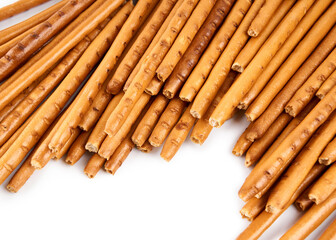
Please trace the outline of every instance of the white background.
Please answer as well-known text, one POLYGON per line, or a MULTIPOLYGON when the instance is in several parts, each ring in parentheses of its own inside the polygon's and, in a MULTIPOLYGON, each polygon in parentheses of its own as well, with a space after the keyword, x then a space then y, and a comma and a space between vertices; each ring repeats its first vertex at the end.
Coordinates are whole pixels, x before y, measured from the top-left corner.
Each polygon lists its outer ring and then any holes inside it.
MULTIPOLYGON (((241 218, 239 211, 243 205, 237 194, 240 187, 250 170, 244 167, 243 158, 234 157, 231 152, 235 142, 247 124, 242 114, 238 114, 219 129, 215 129, 203 146, 193 144, 189 139, 169 164, 159 157, 160 149, 156 149, 148 155, 134 150, 114 176, 101 171, 94 179, 88 179, 83 172, 88 156, 84 158, 74 166, 68 166, 62 160, 58 162, 52 161, 41 171, 36 172, 18 194, 9 193, 5 188, 7 180, 0 190, 0 213, 1 239, 78 239, 94 239, 111 238, 119 240, 131 240, 136 239, 157 240, 188 239, 199 240, 234 239, 248 225, 248 221, 241 218)), ((292 206, 260 239, 278 239, 301 215, 292 206)), ((54 0, 0 23, 0 29, 5 28, 32 15, 58 1, 54 0)), ((317 230, 313 233, 310 239, 316 239, 332 219, 331 217, 317 230)), ((16 1, 14 0, 1 0, 0 7, 16 1)))

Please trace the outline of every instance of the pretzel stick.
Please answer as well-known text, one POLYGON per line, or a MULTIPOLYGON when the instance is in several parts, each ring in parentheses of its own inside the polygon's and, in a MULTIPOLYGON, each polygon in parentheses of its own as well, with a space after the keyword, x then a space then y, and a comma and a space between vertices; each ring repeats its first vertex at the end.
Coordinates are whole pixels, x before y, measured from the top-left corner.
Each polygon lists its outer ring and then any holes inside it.
POLYGON ((142 145, 140 146, 136 146, 138 150, 142 151, 140 152, 148 153, 152 151, 153 150, 153 146, 147 141, 142 145))
POLYGON ((298 88, 302 85, 321 63, 328 55, 336 45, 336 28, 334 27, 328 34, 325 38, 318 46, 311 55, 299 69, 275 98, 259 118, 255 121, 253 126, 248 134, 248 138, 254 141, 256 139, 262 137, 272 124, 284 110, 285 106, 291 98, 295 93, 298 88))
POLYGON ((205 113, 215 96, 219 88, 225 80, 231 68, 233 61, 240 51, 244 46, 248 40, 248 36, 246 32, 251 22, 254 18, 263 4, 264 4, 265 0, 255 0, 252 5, 228 44, 212 69, 207 79, 204 84, 195 98, 191 109, 191 113, 194 117, 201 118, 205 113))
POLYGON ((307 210, 315 203, 308 198, 308 194, 310 190, 311 186, 305 190, 297 199, 294 204, 297 209, 302 212, 307 210))
POLYGON ((159 80, 165 82, 173 71, 175 67, 178 63, 181 58, 191 44, 192 41, 201 27, 204 21, 205 21, 214 5, 215 5, 216 1, 212 0, 204 0, 200 1, 189 18, 179 35, 161 63, 156 71, 159 80))
POLYGON ((107 159, 100 157, 96 152, 90 159, 87 164, 84 170, 84 173, 91 179, 95 177, 98 172, 103 166, 107 159))
MULTIPOLYGON (((263 113, 267 107, 288 81, 313 50, 333 26, 336 21, 336 5, 335 3, 327 9, 326 13, 322 15, 320 19, 315 23, 311 29, 304 38, 295 49, 268 83, 246 112, 247 117, 253 121, 263 113)), ((307 15, 311 14, 315 8, 324 2, 320 1, 315 4, 307 14, 307 15)), ((308 18, 304 18, 303 21, 308 18)), ((321 9, 316 9, 319 11, 321 9)), ((286 43, 283 45, 287 45, 286 43)))
POLYGON ((329 165, 336 161, 336 138, 334 138, 326 147, 322 153, 319 157, 319 162, 320 164, 329 165))
MULTIPOLYGON (((219 127, 230 117, 232 113, 246 93, 248 92, 269 62, 270 62, 272 58, 286 40, 291 32, 295 29, 299 22, 303 17, 314 1, 308 0, 310 1, 298 1, 288 14, 259 51, 258 52, 246 69, 235 82, 221 101, 212 115, 210 119, 210 124, 215 127, 219 127)), ((230 65, 231 67, 232 61, 230 65)))
POLYGON ((65 160, 65 162, 71 165, 73 165, 78 162, 83 155, 84 155, 86 151, 85 146, 88 139, 91 133, 91 131, 87 131, 89 132, 82 132, 78 137, 70 148, 67 154, 67 156, 65 160))
POLYGON ((321 99, 336 85, 336 77, 334 76, 329 76, 329 78, 324 81, 324 82, 318 90, 316 94, 317 97, 321 99))
POLYGON ((80 135, 82 131, 78 128, 76 128, 72 133, 69 139, 59 152, 55 153, 53 153, 52 159, 54 160, 58 160, 60 159, 67 154, 68 151, 76 140, 79 135, 80 135))
POLYGON ((150 17, 146 23, 144 28, 123 60, 120 64, 112 78, 109 82, 107 90, 111 93, 115 94, 119 92, 129 76, 134 69, 142 55, 146 52, 146 50, 155 36, 158 32, 162 24, 166 23, 165 19, 170 16, 171 11, 177 1, 178 0, 171 0, 167 1, 160 1, 150 17))
POLYGON ((145 92, 150 95, 153 96, 157 95, 160 91, 162 87, 164 84, 165 83, 161 81, 155 76, 150 82, 148 86, 146 87, 145 92))
POLYGON ((336 172, 336 164, 333 164, 317 181, 312 187, 309 192, 308 195, 309 199, 318 205, 322 203, 335 191, 336 187, 336 182, 335 178, 336 172))
POLYGON ((89 138, 85 147, 89 152, 92 152, 97 153, 102 143, 106 137, 107 135, 104 131, 105 126, 108 119, 113 111, 120 101, 124 93, 120 93, 114 97, 107 107, 96 125, 91 134, 89 138))
MULTIPOLYGON (((246 67, 253 58, 264 43, 285 16, 291 8, 296 1, 290 0, 284 0, 281 4, 261 33, 257 38, 251 38, 240 52, 232 65, 232 69, 239 72, 243 72, 246 67)), ((271 1, 266 0, 266 4, 271 1)), ((258 14, 256 17, 260 16, 258 14)), ((263 7, 260 9, 263 9, 264 5, 263 7)))
POLYGON ((234 0, 219 0, 212 9, 210 13, 200 29, 197 33, 187 50, 174 69, 169 78, 166 82, 163 90, 163 94, 170 99, 174 97, 181 88, 195 66, 198 62, 202 54, 205 50, 216 31, 220 26, 224 20, 224 19, 231 8, 234 0))
POLYGON ((242 156, 248 149, 252 144, 253 142, 249 140, 246 138, 247 134, 250 130, 253 124, 254 123, 250 123, 249 125, 241 135, 237 141, 232 151, 232 153, 236 156, 242 156))
POLYGON ((218 31, 200 59, 198 63, 195 67, 186 81, 180 92, 179 97, 184 101, 191 102, 195 97, 199 91, 206 80, 211 70, 223 51, 226 46, 247 12, 251 5, 251 1, 246 1, 237 1, 233 6, 231 10, 218 31))
POLYGON ((286 233, 280 238, 281 240, 290 239, 304 239, 320 225, 336 208, 336 191, 329 196, 327 200, 320 204, 312 206, 286 233))
POLYGON ((106 125, 105 130, 106 133, 111 136, 115 135, 117 131, 125 121, 131 110, 136 102, 142 94, 149 83, 155 75, 155 71, 168 51, 170 47, 185 23, 198 2, 198 0, 191 0, 189 1, 183 1, 166 29, 160 38, 160 39, 150 52, 132 81, 130 86, 127 90, 121 101, 111 115, 106 125))
POLYGON ((146 141, 152 132, 159 119, 161 115, 165 109, 169 101, 169 100, 162 95, 158 95, 155 99, 142 119, 138 125, 132 136, 132 140, 135 144, 138 148, 138 146, 142 146, 146 141))
POLYGON ((248 220, 252 222, 264 209, 266 205, 268 197, 268 194, 263 195, 260 199, 256 198, 253 198, 248 201, 243 207, 240 211, 241 214, 243 218, 247 218, 248 220))
POLYGON ((319 240, 335 240, 336 238, 336 218, 328 227, 320 237, 319 240))
POLYGON ((174 127, 167 138, 167 139, 163 147, 160 155, 164 160, 169 161, 173 158, 187 137, 192 128, 193 127, 196 120, 190 113, 191 104, 185 111, 178 122, 174 127))
MULTIPOLYGON (((257 216, 251 224, 235 239, 240 240, 254 240, 259 238, 276 220, 285 210, 278 213, 274 213, 274 214, 264 211, 257 216)), ((286 209, 290 206, 313 181, 321 175, 325 168, 324 166, 318 164, 314 166, 314 167, 297 190, 293 196, 290 202, 286 207, 286 209)))

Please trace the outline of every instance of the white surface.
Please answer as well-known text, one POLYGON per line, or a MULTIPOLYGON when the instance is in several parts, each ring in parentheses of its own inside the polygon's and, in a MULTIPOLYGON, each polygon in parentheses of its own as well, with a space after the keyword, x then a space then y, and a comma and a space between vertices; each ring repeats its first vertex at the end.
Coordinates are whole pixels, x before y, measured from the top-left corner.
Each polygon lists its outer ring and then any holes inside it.
MULTIPOLYGON (((5 190, 7 180, 0 191, 0 224, 2 231, 1 239, 51 239, 94 239, 111 238, 119 240, 131 240, 135 239, 158 240, 186 239, 201 240, 234 239, 249 223, 241 218, 239 211, 244 204, 238 197, 237 192, 250 170, 246 169, 243 164, 243 158, 234 157, 231 152, 235 142, 247 125, 242 113, 221 128, 214 130, 204 145, 200 147, 188 140, 171 162, 167 163, 159 157, 159 148, 149 154, 133 151, 114 177, 102 171, 93 179, 88 179, 83 172, 87 157, 71 167, 62 162, 51 162, 42 170, 35 173, 19 193, 13 194, 5 190)), ((260 239, 277 239, 298 219, 299 215, 292 206, 260 239)), ((0 23, 0 30, 26 18, 57 1, 53 1, 0 23)), ((0 7, 15 1, 13 0, 0 0, 0 7)), ((321 233, 321 227, 309 239, 316 239, 321 233)), ((324 229, 333 219, 329 218, 323 225, 324 229)))

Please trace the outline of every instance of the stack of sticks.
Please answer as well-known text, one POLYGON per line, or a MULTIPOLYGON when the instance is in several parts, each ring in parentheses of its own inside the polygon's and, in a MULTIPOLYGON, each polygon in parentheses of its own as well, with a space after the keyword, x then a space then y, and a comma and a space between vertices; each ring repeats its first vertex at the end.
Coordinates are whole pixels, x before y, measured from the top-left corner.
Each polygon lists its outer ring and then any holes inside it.
MULTIPOLYGON (((253 222, 237 239, 256 239, 292 204, 305 213, 281 239, 304 239, 336 209, 336 42, 336 3, 331 0, 254 0, 169 0, 141 0, 137 2, 120 0, 64 0, 23 22, 0 31, 0 135, 0 183, 4 182, 12 172, 17 171, 6 187, 10 192, 17 192, 37 169, 41 169, 52 159, 64 158, 66 163, 73 165, 87 152, 92 155, 83 172, 92 179, 102 168, 114 175, 134 147, 146 153, 163 145, 161 157, 168 161, 172 159, 190 133, 190 139, 197 144, 203 144, 215 126, 220 127, 240 109, 244 110, 250 124, 236 143, 232 153, 238 156, 246 154, 245 166, 255 166, 239 191, 239 196, 246 204, 241 211, 242 216, 253 222)), ((21 1, 0 10, 0 21, 46 1, 40 0, 21 1)), ((336 238, 335 221, 319 239, 336 238)))

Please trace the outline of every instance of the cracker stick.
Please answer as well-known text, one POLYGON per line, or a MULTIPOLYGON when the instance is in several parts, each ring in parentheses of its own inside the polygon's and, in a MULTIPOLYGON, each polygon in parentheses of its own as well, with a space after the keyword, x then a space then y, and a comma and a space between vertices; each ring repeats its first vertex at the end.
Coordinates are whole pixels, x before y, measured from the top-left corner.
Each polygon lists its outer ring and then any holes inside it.
POLYGON ((98 172, 103 166, 106 160, 107 159, 100 157, 97 153, 93 155, 88 162, 84 170, 84 173, 90 178, 94 178, 98 172))
POLYGON ((4 7, 0 8, 0 21, 11 17, 28 10, 44 3, 48 1, 49 0, 20 0, 4 7))
POLYGON ((299 152, 319 126, 323 124, 336 107, 336 86, 326 97, 317 104, 314 108, 305 118, 286 138, 278 147, 267 159, 256 166, 247 178, 239 192, 239 196, 244 200, 248 200, 267 186, 271 182, 276 180, 299 152))
POLYGON ((328 77, 324 82, 318 90, 316 94, 317 97, 321 99, 336 85, 336 76, 332 76, 334 75, 328 77))
MULTIPOLYGON (((249 108, 246 113, 247 117, 254 120, 262 114, 271 102, 281 90, 292 76, 313 50, 333 26, 336 21, 336 5, 334 2, 327 10, 325 14, 323 14, 306 35, 305 37, 298 45, 276 73, 271 79, 249 108)), ((310 11, 306 14, 312 13, 316 6, 322 5, 323 2, 321 1, 315 3, 310 11)), ((301 21, 304 22, 305 18, 301 21)), ((321 9, 316 9, 319 11, 321 9)), ((286 43, 283 45, 287 45, 286 43)), ((278 52, 282 52, 281 50, 278 52)))
POLYGON ((81 157, 85 154, 86 151, 85 146, 89 137, 91 133, 91 131, 87 131, 89 132, 83 132, 79 135, 70 148, 67 154, 67 156, 65 160, 65 162, 71 165, 73 165, 79 161, 81 157))
POLYGON ((212 115, 210 119, 210 124, 215 127, 219 127, 230 117, 232 113, 246 93, 248 92, 262 72, 264 68, 268 65, 272 58, 289 36, 289 35, 296 27, 314 1, 302 1, 297 1, 297 2, 263 46, 258 52, 246 69, 235 82, 221 101, 212 115))
POLYGON ((146 141, 152 132, 159 119, 161 115, 165 109, 169 101, 169 100, 162 95, 158 95, 155 99, 142 119, 138 125, 133 135, 132 136, 132 140, 135 144, 138 148, 138 146, 142 146, 146 141))
POLYGON ((246 138, 247 134, 250 130, 253 124, 254 123, 250 123, 249 125, 241 135, 237 141, 232 151, 232 153, 236 156, 242 156, 248 149, 252 144, 253 142, 249 140, 246 138))
POLYGON ((308 194, 310 190, 311 186, 305 190, 297 199, 294 204, 297 209, 297 210, 302 212, 307 210, 315 203, 308 198, 308 194))
POLYGON ((206 80, 211 70, 223 51, 226 46, 247 12, 251 5, 251 1, 246 1, 238 1, 233 5, 232 9, 228 14, 219 30, 215 35, 197 64, 186 81, 180 92, 179 97, 184 101, 191 102, 195 97, 199 91, 206 80))
POLYGON ((166 142, 164 144, 160 155, 164 160, 169 161, 173 158, 187 137, 192 128, 193 127, 196 120, 190 113, 191 104, 185 111, 178 122, 172 130, 167 138, 166 142))
POLYGON ((122 88, 127 79, 136 66, 142 55, 145 53, 148 46, 151 45, 151 42, 160 31, 162 23, 168 25, 168 22, 164 20, 171 17, 170 13, 174 6, 177 0, 171 0, 167 1, 163 1, 159 2, 157 6, 145 24, 145 26, 140 34, 137 39, 132 46, 125 57, 120 64, 113 76, 109 82, 107 89, 109 93, 115 94, 119 92, 122 88))
POLYGON ((148 140, 151 145, 155 147, 157 147, 161 146, 171 130, 175 125, 178 121, 184 110, 186 105, 186 103, 179 99, 175 98, 175 99, 171 100, 168 105, 164 111, 161 115, 160 118, 152 132, 148 140))
POLYGON ((212 0, 201 0, 194 10, 192 14, 181 31, 179 35, 161 63, 156 71, 159 80, 165 82, 173 71, 175 67, 186 51, 190 45, 195 36, 208 16, 216 1, 212 0))
MULTIPOLYGON (((294 0, 284 0, 281 4, 273 16, 263 30, 260 35, 256 38, 251 38, 240 52, 232 65, 232 69, 239 72, 243 72, 246 67, 253 58, 264 43, 271 34, 275 28, 279 25, 280 21, 283 19, 295 2, 294 0)), ((270 2, 266 0, 266 3, 270 2)))
POLYGON ((211 39, 224 20, 224 19, 231 8, 233 3, 233 0, 219 0, 212 9, 210 13, 185 53, 166 82, 163 90, 163 94, 170 99, 174 97, 183 85, 186 80, 195 66, 208 45, 211 39))
POLYGON ((336 138, 334 138, 326 147, 322 153, 319 157, 319 162, 320 164, 329 165, 336 161, 336 138))
POLYGON ((320 225, 336 208, 336 191, 329 196, 327 200, 320 204, 312 206, 286 233, 280 238, 282 240, 291 239, 295 240, 300 239, 304 239, 320 225))
POLYGON ((313 201, 314 203, 318 205, 322 203, 335 191, 336 187, 336 177, 335 179, 336 173, 336 164, 333 164, 317 181, 312 187, 309 192, 308 195, 309 199, 313 201))
POLYGON ((113 98, 105 110, 92 132, 89 138, 85 147, 89 152, 92 152, 97 153, 102 143, 106 137, 107 135, 104 131, 105 126, 108 119, 113 111, 120 101, 124 93, 120 93, 114 97, 113 98))
POLYGON ((248 134, 248 138, 254 140, 262 137, 270 126, 278 117, 284 110, 285 107, 288 102, 295 93, 298 88, 302 85, 334 48, 336 44, 336 28, 334 27, 328 34, 325 38, 318 46, 311 55, 297 71, 282 90, 278 94, 259 118, 254 122, 254 126, 248 134))
POLYGON ((335 240, 336 238, 336 218, 328 227, 320 237, 319 240, 335 240))
POLYGON ((240 211, 241 214, 243 218, 245 218, 252 222, 264 209, 266 205, 268 197, 268 194, 266 194, 260 198, 259 199, 254 197, 247 202, 240 211))
POLYGON ((138 150, 142 151, 140 152, 148 153, 152 151, 153 150, 153 146, 147 141, 142 145, 140 146, 136 146, 138 150))
POLYGON ((207 79, 204 84, 195 98, 191 109, 191 113, 194 117, 201 118, 205 113, 215 96, 219 88, 225 80, 231 68, 233 61, 240 51, 244 46, 248 40, 248 36, 246 32, 251 22, 258 12, 261 7, 265 1, 263 0, 258 0, 253 2, 253 3, 246 15, 232 37, 228 44, 212 69, 207 79))
POLYGON ((197 4, 199 0, 192 0, 188 1, 183 1, 176 12, 174 16, 170 22, 167 28, 161 36, 159 40, 155 45, 146 58, 146 60, 142 63, 140 68, 138 72, 132 81, 130 86, 125 93, 121 101, 111 115, 106 125, 105 130, 106 133, 111 136, 115 135, 117 131, 125 121, 133 107, 136 102, 140 97, 149 83, 153 78, 155 76, 155 72, 157 68, 173 43, 184 24, 197 4))
POLYGON ((150 82, 148 86, 146 87, 145 92, 150 95, 153 96, 157 95, 160 91, 162 87, 164 84, 165 83, 161 81, 155 76, 150 82))
POLYGON ((258 35, 263 32, 264 28, 270 23, 271 19, 276 13, 274 12, 278 11, 278 9, 282 2, 281 0, 266 0, 265 4, 263 6, 255 18, 252 22, 247 32, 249 36, 254 37, 260 36, 258 35))
MULTIPOLYGON (((264 211, 258 215, 254 220, 236 239, 239 240, 247 240, 247 239, 251 240, 258 239, 276 220, 284 211, 277 213, 272 214, 265 211, 264 211)), ((286 207, 286 209, 294 202, 307 187, 309 187, 312 182, 321 175, 325 168, 324 166, 317 164, 316 164, 305 179, 304 181, 297 190, 293 196, 290 202, 286 207)))

